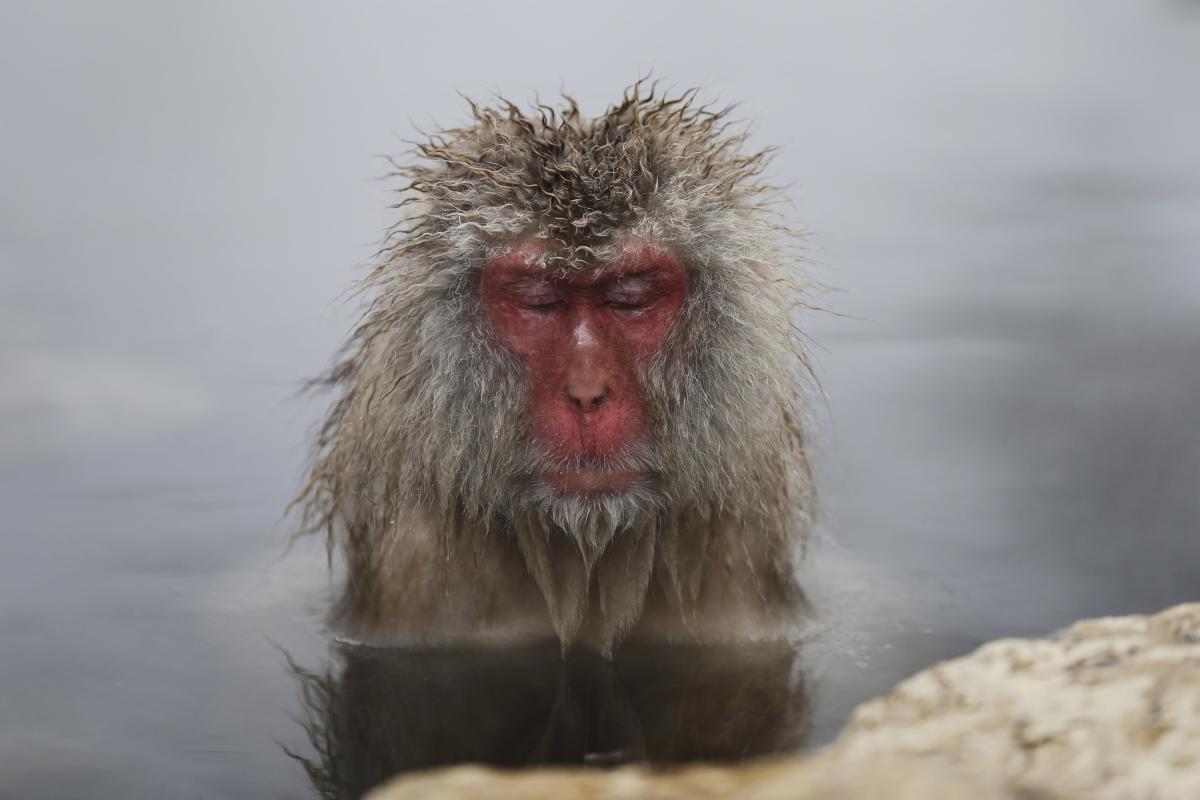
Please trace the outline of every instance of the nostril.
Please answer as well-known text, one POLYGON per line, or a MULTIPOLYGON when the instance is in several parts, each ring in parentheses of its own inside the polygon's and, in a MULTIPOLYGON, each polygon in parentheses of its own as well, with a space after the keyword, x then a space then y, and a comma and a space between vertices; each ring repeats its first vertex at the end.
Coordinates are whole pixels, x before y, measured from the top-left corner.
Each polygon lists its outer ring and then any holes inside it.
POLYGON ((606 404, 610 394, 608 387, 603 387, 599 390, 587 391, 567 391, 567 398, 575 412, 586 413, 597 411, 606 404))

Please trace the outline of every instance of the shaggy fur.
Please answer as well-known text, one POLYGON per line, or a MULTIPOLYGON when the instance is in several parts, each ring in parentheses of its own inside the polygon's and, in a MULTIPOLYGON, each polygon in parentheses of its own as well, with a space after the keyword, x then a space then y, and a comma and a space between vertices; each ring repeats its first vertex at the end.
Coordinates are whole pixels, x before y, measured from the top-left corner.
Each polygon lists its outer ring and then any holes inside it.
POLYGON ((726 113, 696 106, 693 92, 669 99, 638 83, 600 117, 586 119, 569 97, 561 111, 541 104, 526 112, 503 100, 496 109, 472 104, 473 124, 436 133, 418 145, 418 162, 396 168, 404 179, 402 222, 388 234, 379 265, 364 282, 372 301, 337 365, 321 381, 341 392, 319 432, 311 478, 301 497, 308 528, 325 530, 344 555, 349 575, 333 618, 352 637, 425 643, 504 639, 549 632, 566 644, 581 639, 606 653, 629 631, 675 641, 776 637, 793 623, 804 602, 793 573, 812 508, 811 481, 800 429, 800 385, 806 366, 790 313, 802 299, 791 233, 768 207, 776 193, 759 179, 766 153, 742 153, 745 133, 729 133, 726 113), (554 496, 537 477, 552 463, 526 435, 526 388, 518 362, 502 348, 481 307, 479 284, 483 266, 514 241, 532 236, 548 245, 545 270, 589 270, 629 235, 668 247, 688 270, 688 295, 680 317, 643 377, 652 419, 651 443, 626 461, 654 478, 626 493, 595 498, 554 496))

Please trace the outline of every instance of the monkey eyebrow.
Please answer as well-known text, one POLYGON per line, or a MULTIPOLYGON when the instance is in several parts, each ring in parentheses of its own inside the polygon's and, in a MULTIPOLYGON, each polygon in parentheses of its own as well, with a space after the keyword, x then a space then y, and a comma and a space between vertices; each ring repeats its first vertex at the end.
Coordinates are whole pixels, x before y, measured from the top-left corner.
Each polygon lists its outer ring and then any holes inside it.
POLYGON ((663 276, 652 273, 636 273, 632 275, 624 274, 603 287, 603 294, 607 300, 619 302, 646 302, 661 294, 663 287, 663 276))
POLYGON ((654 286, 661 282, 662 275, 654 271, 640 271, 636 272, 623 272, 607 284, 611 288, 619 288, 636 289, 654 286))
POLYGON ((524 298, 557 298, 560 293, 554 282, 541 277, 523 276, 509 282, 505 287, 505 291, 519 299, 524 298))

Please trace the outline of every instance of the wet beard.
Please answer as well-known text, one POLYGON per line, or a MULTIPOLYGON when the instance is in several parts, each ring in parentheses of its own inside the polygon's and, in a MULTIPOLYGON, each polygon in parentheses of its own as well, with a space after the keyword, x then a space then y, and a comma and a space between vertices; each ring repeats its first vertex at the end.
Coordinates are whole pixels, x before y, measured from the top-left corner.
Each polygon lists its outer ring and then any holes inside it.
POLYGON ((521 510, 513 516, 512 529, 525 564, 543 594, 556 632, 564 649, 580 639, 607 656, 641 614, 654 563, 655 547, 661 525, 662 497, 649 479, 640 479, 624 491, 588 495, 556 493, 544 480, 533 481, 522 494, 521 510))

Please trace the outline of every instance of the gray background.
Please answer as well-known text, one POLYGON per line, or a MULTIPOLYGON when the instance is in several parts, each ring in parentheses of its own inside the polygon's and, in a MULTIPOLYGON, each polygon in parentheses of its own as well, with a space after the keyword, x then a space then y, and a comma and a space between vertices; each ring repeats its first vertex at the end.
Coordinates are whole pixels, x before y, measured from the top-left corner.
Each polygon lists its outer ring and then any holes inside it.
POLYGON ((0 792, 30 797, 305 795, 305 777, 277 745, 296 742, 296 688, 285 676, 278 644, 302 660, 325 652, 318 616, 328 585, 317 541, 281 556, 290 526, 279 517, 302 475, 305 434, 324 403, 296 397, 298 382, 322 369, 355 316, 337 297, 365 268, 391 213, 381 154, 400 152, 414 127, 465 122, 465 105, 455 94, 551 97, 564 86, 594 113, 647 70, 682 88, 700 83, 710 99, 738 100, 758 143, 782 146, 771 174, 791 189, 794 219, 809 230, 813 275, 837 289, 806 322, 826 400, 816 404, 824 524, 808 571, 827 624, 812 652, 816 739, 829 738, 853 704, 922 666, 998 635, 1043 633, 1083 615, 1148 611, 1200 595, 1200 7, 1183 1, 678 3, 674 2, 401 4, 229 3, 5 3, 0 9, 0 522, 0 792))

